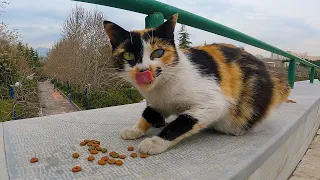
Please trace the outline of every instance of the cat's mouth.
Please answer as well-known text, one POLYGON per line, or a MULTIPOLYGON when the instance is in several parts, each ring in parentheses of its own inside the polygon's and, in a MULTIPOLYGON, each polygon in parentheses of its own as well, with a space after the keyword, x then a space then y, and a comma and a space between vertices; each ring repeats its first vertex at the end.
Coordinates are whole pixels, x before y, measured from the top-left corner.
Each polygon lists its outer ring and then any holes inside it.
POLYGON ((150 85, 154 83, 156 77, 160 76, 162 71, 160 67, 157 67, 153 74, 151 70, 150 69, 148 70, 137 72, 135 77, 136 81, 139 86, 148 85, 150 85))
POLYGON ((136 74, 136 78, 135 76, 137 84, 141 86, 142 85, 149 85, 153 83, 154 82, 154 78, 152 72, 149 70, 148 70, 141 72, 137 72, 136 74))

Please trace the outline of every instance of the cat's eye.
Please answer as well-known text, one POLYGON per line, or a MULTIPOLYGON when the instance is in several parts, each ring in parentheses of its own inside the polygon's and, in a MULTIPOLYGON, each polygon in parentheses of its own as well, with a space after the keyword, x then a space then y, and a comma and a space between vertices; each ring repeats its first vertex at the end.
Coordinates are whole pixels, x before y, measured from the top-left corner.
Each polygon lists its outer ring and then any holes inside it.
POLYGON ((128 52, 124 52, 123 54, 123 58, 128 61, 134 60, 134 58, 135 58, 133 53, 128 52))
POLYGON ((162 57, 164 53, 164 50, 162 49, 158 49, 154 51, 153 51, 151 55, 150 56, 151 59, 158 58, 162 57))

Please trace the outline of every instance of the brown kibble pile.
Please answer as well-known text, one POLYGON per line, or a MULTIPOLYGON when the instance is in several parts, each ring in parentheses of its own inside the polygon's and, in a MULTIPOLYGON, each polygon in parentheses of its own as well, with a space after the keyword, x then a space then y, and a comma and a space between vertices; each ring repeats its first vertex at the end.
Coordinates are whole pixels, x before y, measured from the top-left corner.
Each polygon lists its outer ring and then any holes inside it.
POLYGON ((131 157, 134 158, 138 157, 138 154, 136 153, 131 153, 131 157))
POLYGON ((93 154, 98 154, 99 151, 97 150, 91 150, 90 153, 93 154))
POLYGON ((81 171, 81 167, 79 166, 75 166, 72 168, 72 172, 77 172, 81 171))
POLYGON ((147 158, 148 156, 148 154, 140 154, 140 157, 143 158, 147 158))
POLYGON ((98 159, 98 164, 101 165, 105 165, 107 162, 101 159, 99 161, 98 159))
POLYGON ((284 101, 287 103, 296 103, 296 101, 287 99, 284 101))
POLYGON ((116 160, 115 163, 116 165, 120 166, 124 163, 120 160, 116 160))
POLYGON ((80 156, 79 153, 73 153, 72 156, 74 158, 78 158, 80 156))
MULTIPOLYGON (((101 145, 100 141, 94 140, 85 139, 78 144, 81 146, 87 146, 89 152, 93 155, 89 155, 87 158, 88 161, 93 161, 96 159, 94 155, 100 153, 98 152, 104 153, 108 152, 107 148, 99 146, 101 145)), ((110 151, 109 154, 110 157, 106 156, 102 156, 97 162, 99 165, 114 164, 118 166, 122 166, 123 164, 123 160, 127 157, 125 154, 121 154, 115 151, 110 151)), ((80 166, 81 165, 77 165, 72 168, 72 172, 78 172, 82 170, 80 166)), ((73 158, 79 158, 80 156, 79 152, 74 152, 72 155, 73 158)), ((133 152, 129 155, 133 158, 137 158, 138 157, 138 153, 134 152, 133 152)), ((30 163, 33 163, 38 162, 38 158, 34 157, 30 159, 30 163)), ((141 159, 142 158, 147 158, 149 154, 140 154, 141 159)), ((132 146, 128 146, 127 149, 129 151, 134 151, 134 147, 132 146)))
POLYGON ((101 157, 101 160, 108 161, 109 157, 108 156, 105 156, 101 157))
POLYGON ((133 151, 134 149, 134 147, 132 146, 128 146, 128 151, 133 151))
POLYGON ((115 164, 116 160, 114 159, 108 159, 108 163, 111 164, 115 164))
POLYGON ((38 162, 38 158, 34 157, 30 159, 30 162, 33 163, 38 162))
POLYGON ((91 155, 89 156, 88 157, 88 161, 92 161, 96 158, 95 157, 91 155))

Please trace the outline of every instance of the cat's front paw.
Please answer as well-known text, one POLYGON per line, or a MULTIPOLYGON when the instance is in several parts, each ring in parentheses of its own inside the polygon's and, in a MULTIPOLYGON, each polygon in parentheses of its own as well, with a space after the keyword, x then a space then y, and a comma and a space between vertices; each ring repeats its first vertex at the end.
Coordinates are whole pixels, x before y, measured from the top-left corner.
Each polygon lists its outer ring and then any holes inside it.
POLYGON ((139 144, 138 149, 140 153, 151 154, 158 154, 163 152, 171 146, 171 142, 163 139, 157 136, 153 136, 155 137, 145 139, 139 144))
POLYGON ((125 140, 129 140, 129 139, 131 140, 139 138, 143 135, 143 133, 138 131, 139 130, 133 129, 126 128, 128 129, 124 129, 121 133, 121 138, 125 140))

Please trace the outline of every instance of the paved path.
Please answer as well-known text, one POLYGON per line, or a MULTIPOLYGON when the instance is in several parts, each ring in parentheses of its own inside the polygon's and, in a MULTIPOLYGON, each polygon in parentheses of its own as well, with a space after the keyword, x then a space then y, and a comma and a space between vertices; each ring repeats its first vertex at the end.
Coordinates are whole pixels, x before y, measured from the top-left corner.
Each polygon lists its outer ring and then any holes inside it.
POLYGON ((41 116, 44 116, 58 114, 73 112, 77 111, 77 109, 73 106, 70 103, 64 96, 60 94, 58 90, 54 90, 51 82, 49 81, 45 81, 43 82, 39 82, 38 86, 39 88, 41 103, 42 107, 41 116))
POLYGON ((320 180, 320 129, 319 129, 309 148, 304 156, 293 173, 293 176, 289 179, 292 180, 320 180))

